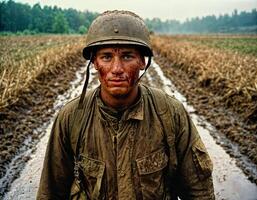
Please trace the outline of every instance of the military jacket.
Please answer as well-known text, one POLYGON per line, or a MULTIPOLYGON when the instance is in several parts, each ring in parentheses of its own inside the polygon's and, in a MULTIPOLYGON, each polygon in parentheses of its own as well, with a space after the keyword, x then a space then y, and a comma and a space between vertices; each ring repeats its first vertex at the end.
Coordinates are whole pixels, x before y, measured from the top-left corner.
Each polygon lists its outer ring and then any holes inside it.
MULTIPOLYGON (((125 110, 119 112, 104 105, 99 95, 100 88, 95 89, 90 98, 86 98, 87 107, 84 108, 82 116, 75 127, 81 134, 79 141, 79 157, 80 185, 83 184, 84 195, 77 199, 110 199, 114 200, 155 199, 177 199, 178 195, 182 199, 214 199, 212 176, 212 163, 201 139, 187 112, 179 101, 163 92, 139 85, 140 97, 137 102, 125 110)), ((59 113, 53 125, 46 153, 37 199, 68 199, 78 191, 78 187, 74 187, 74 142, 79 136, 72 131, 75 117, 75 109, 78 104, 78 98, 67 104, 59 113)))

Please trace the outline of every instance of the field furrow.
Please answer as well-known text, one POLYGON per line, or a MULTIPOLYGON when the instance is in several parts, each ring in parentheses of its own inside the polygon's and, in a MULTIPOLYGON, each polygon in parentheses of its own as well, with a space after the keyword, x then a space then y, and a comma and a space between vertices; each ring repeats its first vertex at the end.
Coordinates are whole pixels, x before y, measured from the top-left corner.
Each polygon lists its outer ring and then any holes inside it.
MULTIPOLYGON (((246 155, 256 164, 257 164, 257 96, 257 58, 251 53, 246 54, 238 51, 233 51, 228 48, 221 48, 211 47, 202 43, 208 36, 153 36, 151 41, 156 52, 157 61, 163 68, 165 72, 186 95, 193 104, 197 105, 198 110, 196 111, 207 117, 212 123, 216 127, 233 142, 239 144, 240 152, 246 155)), ((226 40, 226 37, 220 37, 216 38, 213 36, 208 40, 226 40)), ((250 38, 257 40, 257 36, 251 36, 250 38)))

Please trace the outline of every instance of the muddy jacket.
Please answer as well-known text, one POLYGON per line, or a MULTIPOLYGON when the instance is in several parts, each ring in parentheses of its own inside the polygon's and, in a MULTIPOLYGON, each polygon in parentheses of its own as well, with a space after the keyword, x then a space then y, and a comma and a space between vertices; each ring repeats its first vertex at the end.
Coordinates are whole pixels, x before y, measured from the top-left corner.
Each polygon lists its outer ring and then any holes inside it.
POLYGON ((71 131, 74 118, 74 111, 78 103, 78 99, 73 100, 62 109, 55 120, 48 145, 38 193, 37 199, 68 199, 81 190, 80 185, 86 190, 79 199, 118 199, 122 200, 143 199, 177 199, 177 195, 182 199, 214 199, 214 195, 212 179, 212 163, 195 127, 181 103, 175 99, 155 89, 150 89, 144 86, 140 86, 140 99, 133 105, 121 113, 111 109, 104 105, 99 96, 99 88, 87 96, 83 113, 75 127, 76 131, 71 131), (82 133, 79 142, 79 175, 81 184, 74 184, 74 145, 78 137, 77 132, 82 133))

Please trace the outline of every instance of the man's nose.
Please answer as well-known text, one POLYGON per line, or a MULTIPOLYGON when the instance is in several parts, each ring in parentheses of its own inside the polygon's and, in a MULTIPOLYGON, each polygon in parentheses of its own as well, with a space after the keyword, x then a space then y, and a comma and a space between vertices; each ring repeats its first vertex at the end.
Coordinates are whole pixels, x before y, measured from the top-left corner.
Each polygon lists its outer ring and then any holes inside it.
POLYGON ((117 74, 123 73, 124 68, 123 70, 123 64, 121 58, 117 57, 115 57, 112 64, 112 73, 117 74))

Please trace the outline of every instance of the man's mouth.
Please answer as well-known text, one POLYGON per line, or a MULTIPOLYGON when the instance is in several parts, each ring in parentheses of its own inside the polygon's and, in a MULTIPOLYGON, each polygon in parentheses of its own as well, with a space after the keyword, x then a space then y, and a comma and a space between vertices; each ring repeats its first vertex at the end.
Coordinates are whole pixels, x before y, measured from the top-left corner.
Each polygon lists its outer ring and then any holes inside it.
POLYGON ((115 79, 111 79, 108 81, 111 85, 118 86, 124 84, 126 81, 126 79, 114 78, 115 79))

